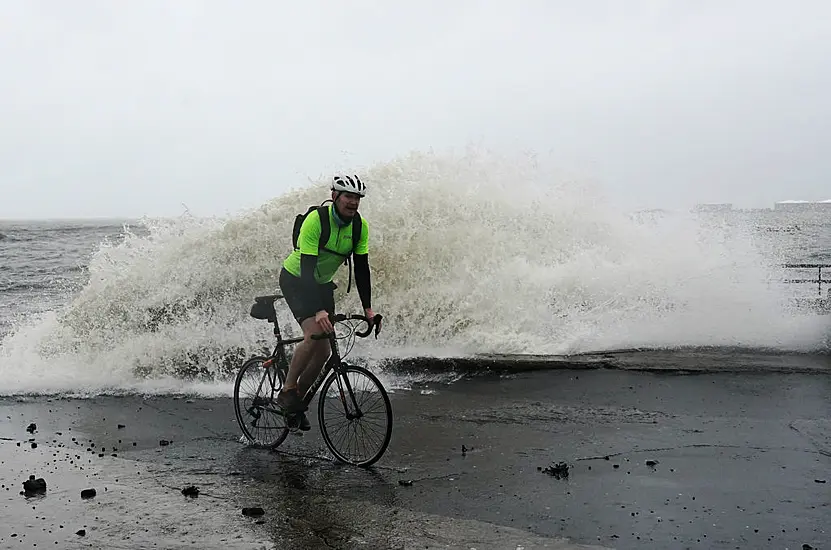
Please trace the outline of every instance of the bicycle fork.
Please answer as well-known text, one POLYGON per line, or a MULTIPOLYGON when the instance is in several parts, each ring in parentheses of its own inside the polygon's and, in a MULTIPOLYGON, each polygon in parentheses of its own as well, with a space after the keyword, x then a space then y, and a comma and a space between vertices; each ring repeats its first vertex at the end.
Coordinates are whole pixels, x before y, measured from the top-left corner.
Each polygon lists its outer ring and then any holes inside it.
POLYGON ((350 382, 346 373, 341 374, 339 373, 336 378, 341 401, 344 408, 345 415, 348 420, 360 419, 363 415, 357 402, 356 397, 350 382), (349 401, 351 400, 352 410, 350 412, 349 401), (346 394, 348 394, 350 398, 348 401, 346 394))

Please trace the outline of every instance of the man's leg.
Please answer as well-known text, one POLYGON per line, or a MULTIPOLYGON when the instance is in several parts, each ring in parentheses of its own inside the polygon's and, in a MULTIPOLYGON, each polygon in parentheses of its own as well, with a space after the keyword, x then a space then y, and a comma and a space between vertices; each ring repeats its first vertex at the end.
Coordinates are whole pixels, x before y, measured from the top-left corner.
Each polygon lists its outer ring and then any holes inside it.
POLYGON ((323 367, 331 354, 331 348, 328 340, 314 341, 313 342, 320 345, 315 347, 312 358, 306 363, 306 367, 302 372, 297 382, 298 394, 302 399, 318 377, 323 367))
POLYGON ((321 332, 320 327, 313 317, 308 317, 300 324, 304 334, 304 340, 296 345, 285 383, 278 397, 278 404, 289 412, 296 412, 303 409, 301 401, 303 394, 298 392, 298 380, 310 367, 314 368, 314 363, 323 353, 329 345, 327 340, 312 340, 310 336, 321 332))
POLYGON ((296 389, 298 380, 314 357, 319 353, 320 344, 327 344, 326 340, 312 340, 311 336, 321 331, 314 317, 310 317, 303 320, 301 326, 304 336, 304 340, 296 345, 285 384, 283 385, 287 389, 296 389))
MULTIPOLYGON (((321 329, 314 316, 319 305, 309 309, 302 301, 292 300, 289 304, 293 313, 302 320, 301 325, 305 339, 296 346, 283 389, 277 397, 277 405, 289 412, 297 412, 305 410, 302 400, 303 395, 315 380, 328 357, 330 348, 329 341, 325 339, 317 340, 312 340, 311 336, 320 333, 321 329), (299 388, 302 393, 298 392, 298 382, 302 378, 302 387, 299 388)), ((320 293, 315 303, 322 303, 324 309, 331 314, 335 311, 334 296, 334 285, 319 285, 316 290, 320 293)), ((301 424, 301 429, 309 429, 309 422, 302 414, 303 420, 301 424)), ((286 286, 292 286, 295 281, 286 275, 286 286)))
MULTIPOLYGON (((299 378, 298 387, 301 399, 313 384, 319 375, 323 367, 331 354, 331 348, 329 340, 316 340, 315 342, 321 345, 315 348, 314 354, 307 363, 307 367, 299 378)), ((324 309, 331 315, 335 313, 334 284, 329 284, 319 287, 320 293, 319 297, 324 309)))

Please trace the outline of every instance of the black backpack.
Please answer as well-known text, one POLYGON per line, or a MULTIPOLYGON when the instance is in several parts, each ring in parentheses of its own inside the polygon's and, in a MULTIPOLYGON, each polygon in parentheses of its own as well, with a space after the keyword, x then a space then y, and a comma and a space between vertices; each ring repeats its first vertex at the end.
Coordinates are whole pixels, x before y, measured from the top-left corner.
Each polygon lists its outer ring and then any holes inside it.
POLYGON ((318 206, 314 205, 310 206, 305 213, 296 215, 292 233, 292 243, 295 250, 299 249, 298 242, 300 230, 304 221, 312 211, 317 210, 320 219, 321 227, 321 232, 318 250, 324 250, 335 255, 344 256, 344 264, 349 266, 349 280, 347 294, 351 288, 352 273, 351 258, 360 239, 362 228, 362 220, 360 214, 356 213, 352 220, 352 252, 345 256, 337 252, 326 247, 331 232, 328 208, 325 204, 332 201, 329 198, 318 206))

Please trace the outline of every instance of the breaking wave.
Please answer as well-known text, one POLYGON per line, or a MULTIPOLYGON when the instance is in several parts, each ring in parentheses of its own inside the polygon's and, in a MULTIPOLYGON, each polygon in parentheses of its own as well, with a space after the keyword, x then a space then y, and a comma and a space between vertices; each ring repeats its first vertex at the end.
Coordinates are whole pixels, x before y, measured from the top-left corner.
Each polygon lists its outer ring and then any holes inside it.
MULTIPOLYGON (((374 307, 387 320, 381 339, 360 341, 352 353, 369 362, 416 355, 463 356, 487 353, 522 354, 568 354, 626 348, 659 348, 685 346, 729 346, 808 351, 826 346, 827 326, 819 317, 791 311, 778 260, 760 249, 744 227, 703 220, 687 214, 637 217, 619 209, 588 183, 560 179, 533 157, 505 158, 475 149, 456 154, 414 153, 358 171, 371 189, 360 208, 369 225, 374 307)), ((88 265, 88 282, 63 308, 20 323, 0 346, 0 371, 6 392, 149 388, 170 391, 196 383, 221 384, 242 358, 269 344, 269 326, 247 316, 253 295, 275 292, 281 261, 290 250, 290 229, 296 214, 328 197, 325 177, 311 186, 295 189, 254 209, 229 218, 144 220, 139 232, 126 228, 121 239, 102 242, 88 265)), ((346 269, 339 272, 338 306, 341 311, 360 308, 356 290, 346 296, 346 269)), ((298 334, 285 307, 278 307, 285 332, 298 334)))

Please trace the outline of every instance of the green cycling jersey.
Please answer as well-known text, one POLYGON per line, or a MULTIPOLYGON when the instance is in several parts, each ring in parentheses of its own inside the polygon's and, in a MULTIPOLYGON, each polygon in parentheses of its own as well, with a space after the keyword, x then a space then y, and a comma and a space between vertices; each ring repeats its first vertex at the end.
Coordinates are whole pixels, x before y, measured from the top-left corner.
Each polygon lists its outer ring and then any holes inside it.
MULTIPOLYGON (((293 250, 283 263, 283 267, 291 274, 297 277, 301 275, 301 255, 318 256, 315 271, 315 280, 320 284, 329 283, 346 257, 352 252, 352 223, 341 226, 333 214, 333 207, 330 203, 328 210, 330 221, 330 236, 325 248, 318 250, 321 231, 320 219, 317 210, 310 212, 303 222, 298 239, 299 250, 293 250)), ((368 254, 368 227, 366 219, 362 218, 362 227, 355 253, 359 255, 368 254)))

